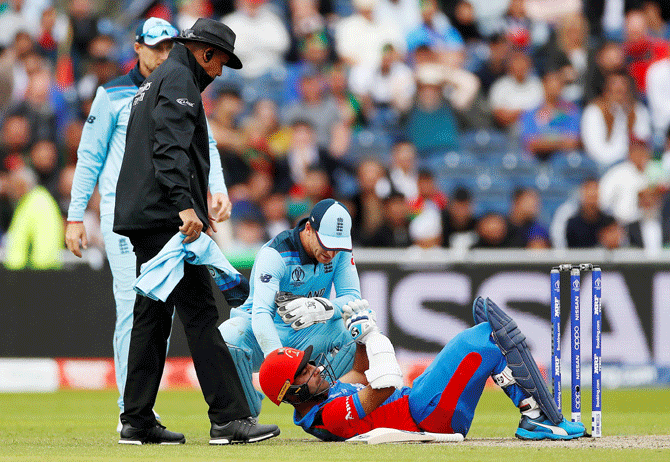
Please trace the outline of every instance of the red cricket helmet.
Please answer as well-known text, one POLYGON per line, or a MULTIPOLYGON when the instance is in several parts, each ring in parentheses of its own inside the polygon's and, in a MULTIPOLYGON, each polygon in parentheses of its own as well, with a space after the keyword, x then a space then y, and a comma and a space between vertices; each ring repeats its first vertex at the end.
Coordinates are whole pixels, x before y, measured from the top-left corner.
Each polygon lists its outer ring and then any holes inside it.
POLYGON ((296 376, 306 365, 310 359, 313 348, 310 344, 305 351, 303 351, 288 347, 283 347, 275 350, 266 357, 259 370, 259 379, 262 390, 269 399, 278 406, 285 396, 290 387, 292 386, 296 376))

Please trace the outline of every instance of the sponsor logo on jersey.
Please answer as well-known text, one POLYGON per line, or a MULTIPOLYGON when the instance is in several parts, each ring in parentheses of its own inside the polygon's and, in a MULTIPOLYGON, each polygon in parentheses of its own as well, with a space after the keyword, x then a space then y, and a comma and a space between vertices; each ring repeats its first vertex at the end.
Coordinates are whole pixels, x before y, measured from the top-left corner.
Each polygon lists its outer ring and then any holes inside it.
POLYGON ((91 115, 91 116, 88 117, 86 121, 87 123, 91 123, 91 124, 95 121, 96 117, 91 115))
POLYGON ((305 296, 308 298, 321 297, 323 296, 325 292, 325 288, 320 289, 315 291, 311 291, 305 296))
POLYGON ((333 266, 332 262, 327 262, 329 263, 324 264, 324 273, 331 273, 333 270, 333 266))
POLYGON ((145 94, 145 93, 150 87, 152 82, 146 82, 140 86, 134 98, 133 99, 133 106, 137 105, 139 102, 143 101, 145 94))
POLYGON ((183 106, 194 107, 194 103, 190 102, 187 98, 179 98, 175 101, 179 104, 183 106))
POLYGON ((272 276, 268 274, 262 274, 259 276, 259 280, 264 283, 268 283, 271 280, 272 276))

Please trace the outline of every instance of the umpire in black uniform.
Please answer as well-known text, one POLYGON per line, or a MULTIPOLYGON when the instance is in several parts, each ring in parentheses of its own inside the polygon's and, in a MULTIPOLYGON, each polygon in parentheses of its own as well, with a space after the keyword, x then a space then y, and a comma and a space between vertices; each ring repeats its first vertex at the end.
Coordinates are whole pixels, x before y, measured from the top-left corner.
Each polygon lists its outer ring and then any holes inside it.
MULTIPOLYGON (((154 257, 177 231, 185 235, 184 243, 192 242, 210 227, 207 199, 209 164, 208 129, 200 93, 221 73, 223 65, 239 70, 243 65, 234 53, 235 33, 219 21, 201 18, 189 29, 183 31, 166 61, 145 80, 133 100, 126 138, 126 148, 118 180, 113 231, 130 238, 137 257, 137 274, 142 264, 154 257)), ((208 271, 205 267, 186 264, 183 277, 165 303, 140 296, 136 297, 124 397, 125 409, 120 418, 123 425, 119 442, 129 444, 159 443, 164 444, 180 444, 186 442, 183 434, 168 431, 157 422, 152 411, 164 368, 167 342, 171 329, 173 305, 182 321, 200 385, 209 408, 208 412, 211 423, 210 444, 220 444, 256 442, 278 435, 280 430, 274 425, 259 425, 252 419, 234 363, 217 327, 218 317, 208 271)))

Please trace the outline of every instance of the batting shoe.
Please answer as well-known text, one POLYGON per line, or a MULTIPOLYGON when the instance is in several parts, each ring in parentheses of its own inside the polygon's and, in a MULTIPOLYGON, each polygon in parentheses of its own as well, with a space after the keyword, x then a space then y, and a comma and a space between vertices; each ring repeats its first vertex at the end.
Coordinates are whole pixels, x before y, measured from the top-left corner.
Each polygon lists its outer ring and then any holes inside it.
POLYGON ((173 445, 184 444, 186 440, 183 434, 169 431, 163 426, 157 423, 155 426, 147 428, 138 428, 134 427, 128 423, 124 423, 120 435, 119 444, 132 444, 136 445, 151 444, 173 445))
POLYGON ((220 425, 212 422, 210 432, 210 445, 222 445, 244 443, 254 443, 278 436, 280 432, 279 428, 275 425, 264 425, 258 424, 256 419, 251 417, 228 422, 220 425))
POLYGON ((532 419, 524 414, 520 421, 519 426, 515 434, 516 437, 523 440, 539 440, 546 439, 567 440, 574 439, 585 436, 585 426, 580 422, 571 422, 564 419, 559 425, 555 425, 542 414, 538 418, 532 419))

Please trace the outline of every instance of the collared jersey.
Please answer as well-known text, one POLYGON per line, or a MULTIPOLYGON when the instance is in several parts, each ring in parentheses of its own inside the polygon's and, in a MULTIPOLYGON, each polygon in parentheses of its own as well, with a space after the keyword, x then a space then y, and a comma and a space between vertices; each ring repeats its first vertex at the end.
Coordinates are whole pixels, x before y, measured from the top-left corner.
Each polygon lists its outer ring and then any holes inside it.
POLYGON ((300 240, 299 233, 303 230, 306 218, 293 229, 284 231, 263 246, 257 254, 250 276, 250 296, 239 308, 252 313, 252 329, 261 349, 265 355, 282 346, 278 331, 283 330, 288 332, 293 331, 292 327, 286 324, 277 313, 274 297, 278 291, 286 291, 305 297, 319 297, 330 298, 331 286, 335 287, 337 297, 331 300, 336 308, 334 318, 341 318, 341 307, 350 301, 361 298, 359 278, 352 253, 347 251, 339 251, 330 263, 324 265, 318 262, 307 254, 300 240))
MULTIPOLYGON (((127 74, 117 78, 98 88, 88 117, 85 123, 77 153, 77 163, 73 180, 68 216, 68 221, 82 221, 86 207, 97 182, 101 196, 100 211, 101 216, 114 213, 114 208, 117 182, 126 144, 126 131, 133 97, 144 80, 137 65, 127 74)), ((220 157, 215 141, 209 129, 210 163, 209 189, 214 193, 219 192, 227 194, 222 171, 220 157)))
POLYGON ((324 441, 341 441, 377 428, 384 427, 416 432, 421 430, 411 416, 408 401, 408 395, 412 388, 404 387, 396 391, 381 405, 366 416, 357 393, 366 385, 344 383, 337 381, 329 390, 328 397, 321 403, 313 407, 306 415, 301 417, 296 411, 294 415, 294 423, 299 426, 305 431, 324 441))

